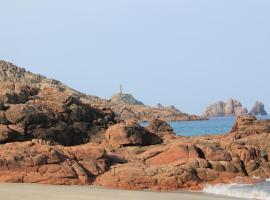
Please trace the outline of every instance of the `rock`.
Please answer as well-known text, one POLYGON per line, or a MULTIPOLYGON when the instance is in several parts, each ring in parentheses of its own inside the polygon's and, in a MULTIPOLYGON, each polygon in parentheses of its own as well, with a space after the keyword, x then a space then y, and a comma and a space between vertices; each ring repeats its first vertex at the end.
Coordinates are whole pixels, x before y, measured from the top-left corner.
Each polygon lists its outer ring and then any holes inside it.
POLYGON ((0 143, 6 142, 7 141, 11 141, 15 138, 18 138, 19 141, 20 136, 21 135, 17 132, 11 129, 7 126, 5 125, 1 125, 0 123, 0 143))
MULTIPOLYGON (((250 116, 238 117, 233 130, 235 132, 246 132, 250 129, 256 129, 258 133, 251 135, 247 134, 237 139, 232 137, 232 133, 222 136, 180 137, 176 137, 168 143, 162 143, 150 146, 152 134, 156 136, 161 132, 172 131, 170 126, 163 121, 157 120, 146 129, 133 122, 123 122, 109 127, 106 133, 106 137, 109 143, 95 144, 91 143, 69 147, 65 147, 37 138, 27 142, 14 142, 7 144, 0 144, 0 181, 11 182, 58 184, 91 184, 116 188, 138 190, 146 189, 155 190, 178 190, 183 188, 194 189, 201 189, 205 184, 228 183, 236 181, 235 177, 243 177, 246 183, 252 182, 252 176, 263 178, 270 177, 270 166, 268 160, 270 150, 269 134, 265 132, 268 126, 266 121, 259 121, 254 117, 250 116), (263 146, 259 142, 263 140, 263 146)), ((83 131, 92 125, 84 122, 72 122, 73 126, 83 131)), ((15 125, 2 125, 3 135, 8 135, 12 127, 20 132, 20 128, 15 125)), ((56 130, 70 125, 59 121, 56 130)))
POLYGON ((249 113, 249 114, 254 116, 261 115, 267 115, 267 113, 264 108, 264 104, 262 102, 256 101, 256 102, 252 109, 249 113))
POLYGON ((206 155, 206 158, 212 161, 231 161, 231 158, 230 153, 221 148, 217 146, 207 147, 205 155, 206 155))
POLYGON ((207 120, 207 118, 194 115, 189 115, 185 113, 172 111, 172 110, 164 108, 158 108, 142 105, 132 105, 124 104, 126 105, 115 104, 111 104, 110 106, 115 113, 119 119, 126 121, 128 120, 131 121, 145 121, 150 122, 158 118, 159 119, 165 121, 187 121, 194 120, 192 121, 201 120, 207 120))
POLYGON ((157 108, 166 110, 166 109, 173 112, 178 113, 183 113, 173 105, 171 105, 167 107, 162 105, 163 104, 158 103, 157 106, 157 108))
POLYGON ((42 89, 32 88, 29 86, 24 86, 20 83, 0 82, 1 94, 2 102, 5 102, 5 109, 0 110, 0 122, 2 125, 0 128, 2 130, 1 137, 1 143, 23 141, 35 139, 40 139, 50 141, 56 144, 61 144, 66 146, 82 144, 90 140, 92 141, 99 142, 105 138, 103 129, 105 129, 110 125, 115 123, 114 118, 114 112, 110 112, 106 109, 100 110, 82 102, 78 97, 69 94, 65 92, 61 92, 54 88, 46 88, 42 89), (93 125, 93 121, 99 122, 93 125), (91 137, 95 134, 95 138, 91 137))
MULTIPOLYGON (((217 140, 199 143, 191 139, 186 139, 182 141, 185 138, 179 138, 169 144, 152 147, 135 157, 138 159, 129 158, 127 163, 116 165, 96 179, 94 184, 100 185, 108 187, 137 190, 147 189, 156 190, 176 190, 182 188, 188 188, 197 189, 201 188, 201 184, 210 183, 230 183, 236 181, 235 177, 245 177, 245 182, 252 182, 252 176, 259 173, 261 178, 269 176, 259 171, 262 166, 260 155, 257 147, 250 145, 239 144, 234 142, 228 145, 223 146, 224 138, 220 138, 219 144, 217 144, 217 140)), ((129 149, 123 149, 124 153, 129 149)), ((265 165, 264 170, 269 169, 265 165)))
POLYGON ((89 184, 93 178, 105 172, 110 167, 110 159, 107 155, 105 149, 91 144, 83 145, 79 147, 72 147, 52 146, 37 144, 30 142, 24 142, 20 143, 13 143, 2 145, 0 147, 0 181, 9 182, 37 183, 50 184, 89 184))
POLYGON ((232 128, 232 129, 229 134, 229 137, 232 137, 236 139, 244 138, 245 137, 262 133, 270 133, 270 120, 257 120, 256 117, 250 115, 246 115, 244 116, 238 117, 232 128))
POLYGON ((140 101, 136 100, 131 94, 118 93, 116 94, 115 94, 111 97, 110 101, 113 103, 117 104, 121 104, 136 105, 145 105, 140 101))
MULTIPOLYGON (((174 145, 170 145, 168 149, 166 149, 162 152, 152 157, 145 159, 147 164, 156 166, 159 165, 166 165, 171 164, 173 163, 178 164, 177 161, 184 162, 182 163, 188 162, 188 159, 200 158, 201 157, 200 150, 195 146, 191 145, 177 144, 172 144, 174 145)), ((147 154, 147 152, 144 153, 147 154)))
POLYGON ((203 114, 203 116, 208 117, 217 117, 234 116, 239 116, 244 115, 248 113, 248 111, 246 108, 242 107, 241 103, 237 100, 229 99, 225 102, 220 101, 211 105, 206 108, 203 114))
POLYGON ((173 131, 172 127, 167 123, 166 122, 159 119, 156 119, 151 122, 150 123, 146 128, 149 131, 156 134, 161 138, 162 138, 163 142, 168 142, 170 140, 175 138, 176 136, 176 135, 173 131))
POLYGON ((150 133, 145 129, 135 122, 125 122, 127 123, 122 123, 114 125, 108 128, 108 129, 105 134, 106 138, 110 145, 118 147, 126 146, 130 146, 139 145, 137 146, 143 145, 147 145, 156 144, 161 142, 161 138, 157 135, 150 133))

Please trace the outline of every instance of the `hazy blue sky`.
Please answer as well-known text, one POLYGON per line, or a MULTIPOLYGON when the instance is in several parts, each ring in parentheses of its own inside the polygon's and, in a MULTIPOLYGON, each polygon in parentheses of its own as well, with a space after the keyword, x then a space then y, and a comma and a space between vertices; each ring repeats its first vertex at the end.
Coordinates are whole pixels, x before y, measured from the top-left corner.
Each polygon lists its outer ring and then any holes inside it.
POLYGON ((5 0, 0 0, 1 4, 0 21, 0 58, 14 63, 36 73, 40 73, 59 80, 78 90, 105 98, 118 91, 121 82, 125 91, 133 94, 138 99, 149 105, 155 105, 159 102, 165 105, 174 104, 182 110, 189 113, 201 113, 206 105, 212 102, 233 97, 241 100, 245 106, 250 107, 257 100, 262 100, 266 105, 267 110, 270 111, 269 77, 270 73, 270 0, 94 0, 5 0))

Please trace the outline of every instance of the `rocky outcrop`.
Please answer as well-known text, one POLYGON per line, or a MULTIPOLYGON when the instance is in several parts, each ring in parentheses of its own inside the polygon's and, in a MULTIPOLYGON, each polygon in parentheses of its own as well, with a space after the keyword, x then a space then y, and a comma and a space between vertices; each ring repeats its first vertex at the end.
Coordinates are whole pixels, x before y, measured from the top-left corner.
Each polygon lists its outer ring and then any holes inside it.
POLYGON ((0 182, 30 183, 55 184, 68 185, 81 185, 90 184, 95 177, 103 173, 109 169, 111 161, 104 148, 90 143, 76 147, 51 146, 38 143, 35 141, 28 141, 30 142, 12 143, 0 145, 0 182))
POLYGON ((267 112, 265 111, 264 104, 262 102, 256 101, 255 105, 254 106, 249 113, 251 115, 257 116, 258 115, 267 115, 267 112))
POLYGON ((151 122, 150 123, 146 128, 149 131, 158 135, 163 141, 165 143, 171 140, 172 139, 176 138, 176 134, 173 131, 172 127, 166 122, 159 119, 156 119, 151 122))
POLYGON ((148 131, 135 122, 122 122, 122 123, 114 125, 108 128, 108 129, 105 134, 106 138, 110 145, 118 147, 129 146, 136 146, 134 145, 141 146, 158 144, 162 142, 162 139, 156 134, 148 131))
POLYGON ((131 94, 120 93, 116 93, 118 94, 115 94, 111 97, 110 102, 116 104, 121 104, 136 105, 145 105, 140 101, 136 100, 131 94))
POLYGON ((19 83, 20 84, 38 88, 42 90, 45 88, 52 88, 60 92, 64 92, 68 94, 76 97, 80 99, 82 102, 90 104, 93 106, 100 107, 105 107, 105 105, 109 102, 96 96, 88 95, 85 94, 75 90, 71 88, 57 80, 53 79, 50 79, 44 76, 37 74, 35 74, 24 69, 25 68, 18 67, 11 63, 6 61, 0 60, 0 83, 9 82, 15 83, 15 84, 19 83))
POLYGON ((201 189, 205 183, 211 184, 220 183, 229 183, 236 181, 235 177, 243 177, 245 181, 251 181, 253 176, 257 176, 265 178, 270 176, 270 166, 267 159, 261 157, 259 148, 254 145, 246 145, 241 142, 231 143, 227 144, 222 141, 213 140, 203 140, 199 143, 188 139, 176 140, 170 144, 154 147, 136 155, 135 160, 123 164, 119 164, 111 167, 111 169, 100 176, 96 179, 95 184, 101 185, 107 187, 128 189, 177 190, 182 188, 201 189))
POLYGON ((123 120, 140 121, 148 121, 148 122, 152 121, 157 118, 158 118, 165 121, 178 121, 201 120, 205 120, 206 118, 194 115, 189 115, 180 111, 180 110, 176 109, 175 106, 170 106, 166 107, 161 105, 162 104, 158 104, 156 108, 144 105, 141 101, 136 100, 131 94, 127 94, 119 93, 114 95, 113 95, 110 100, 109 107, 115 112, 119 119, 123 120))
POLYGON ((234 182, 241 183, 253 183, 258 181, 258 178, 254 181, 252 177, 270 178, 270 141, 269 126, 270 120, 266 121, 257 121, 255 117, 248 116, 238 118, 231 132, 223 136, 203 136, 191 138, 185 137, 177 138, 172 140, 168 143, 149 147, 140 151, 138 149, 134 150, 129 148, 121 149, 121 152, 128 152, 126 158, 128 162, 112 166, 109 171, 96 178, 95 183, 106 187, 143 190, 141 189, 162 190, 177 190, 182 188, 197 189, 202 188, 205 184, 230 183, 234 182), (240 137, 235 137, 241 130, 243 134, 254 128, 257 130, 257 134, 247 134, 240 137))
POLYGON ((249 115, 245 115, 247 116, 238 117, 232 128, 230 137, 232 137, 238 139, 253 135, 264 133, 270 133, 270 120, 257 120, 256 117, 249 115))
POLYGON ((162 104, 158 103, 157 106, 157 108, 162 109, 166 109, 171 111, 174 112, 183 113, 173 105, 167 106, 163 106, 162 104))
POLYGON ((175 111, 167 109, 161 108, 157 108, 148 106, 132 105, 125 105, 123 106, 116 104, 110 106, 111 108, 115 113, 118 118, 122 120, 143 121, 151 122, 152 121, 157 118, 161 120, 170 122, 171 121, 188 121, 203 120, 207 120, 207 118, 194 115, 189 115, 185 113, 175 111))
POLYGON ((228 99, 226 102, 220 101, 211 105, 206 108, 203 114, 203 116, 208 117, 218 117, 235 116, 239 116, 247 114, 248 112, 247 108, 243 107, 239 101, 238 100, 228 99))
POLYGON ((108 126, 109 125, 115 123, 114 118, 114 114, 111 110, 107 109, 100 110, 89 105, 81 102, 80 99, 65 92, 61 92, 54 88, 45 88, 41 89, 19 83, 5 82, 0 84, 0 100, 1 104, 0 113, 0 143, 23 141, 34 139, 41 139, 68 146, 73 145, 77 145, 92 141, 102 140, 104 137, 104 133, 108 126))

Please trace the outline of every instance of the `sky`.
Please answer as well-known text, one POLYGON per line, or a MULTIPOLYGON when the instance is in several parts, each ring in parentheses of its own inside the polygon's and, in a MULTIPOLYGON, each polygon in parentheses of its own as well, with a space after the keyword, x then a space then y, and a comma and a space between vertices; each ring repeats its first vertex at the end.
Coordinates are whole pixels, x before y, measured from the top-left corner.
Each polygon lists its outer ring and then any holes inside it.
POLYGON ((207 105, 216 101, 225 100, 232 97, 241 101, 243 105, 250 109, 257 99, 263 101, 268 112, 270 112, 270 97, 269 86, 270 64, 270 0, 94 0, 10 0, 6 1, 0 0, 0 60, 9 61, 28 70, 59 80, 77 90, 104 98, 108 98, 114 93, 119 92, 119 85, 122 84, 124 92, 131 93, 146 104, 154 106, 158 103, 165 105, 174 105, 184 112, 195 114, 200 114, 207 105))

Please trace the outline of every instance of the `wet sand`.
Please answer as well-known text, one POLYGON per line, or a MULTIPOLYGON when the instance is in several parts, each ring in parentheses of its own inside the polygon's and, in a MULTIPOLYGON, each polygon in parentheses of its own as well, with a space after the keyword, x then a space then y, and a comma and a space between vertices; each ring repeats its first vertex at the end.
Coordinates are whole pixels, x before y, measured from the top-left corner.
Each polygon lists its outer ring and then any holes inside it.
POLYGON ((177 192, 166 193, 164 192, 132 191, 108 189, 96 187, 88 186, 56 186, 50 185, 28 184, 20 184, 0 183, 0 193, 1 199, 6 200, 231 200, 235 198, 229 198, 209 195, 201 193, 177 192))

